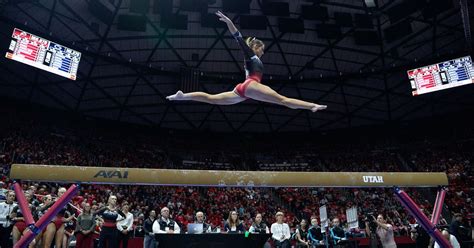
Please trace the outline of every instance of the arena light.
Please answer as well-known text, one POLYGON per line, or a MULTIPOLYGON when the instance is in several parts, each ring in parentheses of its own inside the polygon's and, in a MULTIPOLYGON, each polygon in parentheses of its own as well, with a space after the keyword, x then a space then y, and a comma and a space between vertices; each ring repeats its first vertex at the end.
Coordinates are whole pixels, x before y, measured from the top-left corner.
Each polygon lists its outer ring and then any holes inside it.
POLYGON ((373 8, 377 7, 375 0, 364 0, 365 5, 369 8, 373 8))
POLYGON ((411 84, 413 96, 419 95, 469 84, 474 84, 474 69, 471 57, 469 56, 459 58, 414 69, 407 71, 409 80, 411 84))
POLYGON ((74 80, 76 80, 76 76, 81 56, 80 52, 74 50, 48 40, 29 33, 19 29, 15 28, 12 35, 12 39, 10 43, 9 50, 6 54, 6 58, 14 60, 52 73, 74 80))

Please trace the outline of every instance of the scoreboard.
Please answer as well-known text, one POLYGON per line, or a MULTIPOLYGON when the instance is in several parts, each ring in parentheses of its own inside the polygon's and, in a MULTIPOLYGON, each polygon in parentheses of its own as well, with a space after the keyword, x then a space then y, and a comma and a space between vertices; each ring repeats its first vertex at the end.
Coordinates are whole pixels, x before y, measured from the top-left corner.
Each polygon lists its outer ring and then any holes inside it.
POLYGON ((407 71, 411 85, 413 97, 414 96, 460 86, 468 84, 474 84, 474 69, 471 57, 469 56, 459 58, 423 67, 407 71))
POLYGON ((10 43, 9 50, 6 54, 6 58, 14 60, 40 69, 68 78, 76 81, 76 76, 81 56, 81 53, 56 43, 34 35, 16 28, 15 28, 12 35, 12 39, 10 43))

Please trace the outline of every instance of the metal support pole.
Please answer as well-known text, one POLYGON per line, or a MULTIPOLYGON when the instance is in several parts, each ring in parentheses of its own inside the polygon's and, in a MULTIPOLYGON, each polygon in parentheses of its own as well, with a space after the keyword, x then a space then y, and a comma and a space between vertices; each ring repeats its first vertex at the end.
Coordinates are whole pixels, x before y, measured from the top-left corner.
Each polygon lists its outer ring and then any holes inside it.
POLYGON ((432 224, 436 225, 435 226, 439 223, 439 219, 442 211, 443 205, 445 198, 447 189, 445 188, 447 187, 440 187, 438 191, 431 219, 432 224))
POLYGON ((32 227, 34 223, 34 220, 30 210, 28 201, 27 201, 22 189, 19 183, 15 182, 13 186, 17 201, 23 215, 24 220, 27 225, 27 226, 32 227))
POLYGON ((48 210, 33 226, 34 227, 29 229, 31 230, 25 234, 19 241, 15 246, 15 248, 27 248, 28 244, 32 242, 36 235, 42 231, 47 225, 68 202, 72 199, 79 189, 79 185, 73 184, 69 188, 48 210))
POLYGON ((330 246, 329 240, 330 236, 329 231, 329 227, 325 227, 325 244, 326 248, 329 248, 330 246))
POLYGON ((443 237, 441 233, 436 227, 426 216, 419 208, 419 207, 410 197, 407 193, 400 189, 397 186, 394 190, 395 194, 400 202, 405 207, 407 211, 411 213, 428 233, 441 247, 446 248, 452 248, 451 244, 443 237))

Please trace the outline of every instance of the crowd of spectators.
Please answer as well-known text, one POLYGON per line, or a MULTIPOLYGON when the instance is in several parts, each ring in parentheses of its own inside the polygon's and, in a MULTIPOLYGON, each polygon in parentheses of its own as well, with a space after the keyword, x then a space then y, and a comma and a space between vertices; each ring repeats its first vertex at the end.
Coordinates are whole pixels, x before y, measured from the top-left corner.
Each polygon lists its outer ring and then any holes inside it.
MULTIPOLYGON (((254 139, 250 148, 244 144, 226 144, 227 140, 211 139, 203 142, 199 139, 191 139, 185 135, 175 135, 171 133, 157 135, 127 134, 112 130, 102 130, 92 127, 79 129, 62 125, 57 126, 39 121, 12 121, 3 123, 0 135, 0 173, 1 185, 3 195, 12 183, 8 177, 11 164, 16 163, 92 166, 189 169, 304 171, 442 171, 448 174, 450 182, 446 203, 449 213, 459 213, 468 220, 472 220, 472 189, 473 181, 472 172, 474 153, 473 139, 454 140, 450 144, 423 141, 387 147, 366 145, 329 146, 325 148, 320 144, 307 143, 296 145, 291 142, 274 146, 265 140, 254 139)), ((186 230, 187 223, 193 222, 197 211, 203 211, 212 227, 224 228, 224 222, 231 211, 236 211, 244 225, 248 228, 257 213, 262 213, 264 222, 273 224, 275 212, 281 211, 286 213, 286 221, 294 230, 301 220, 319 216, 319 207, 326 204, 330 218, 338 217, 344 224, 346 220, 346 208, 357 206, 362 221, 368 213, 384 214, 388 223, 392 224, 397 235, 409 235, 410 224, 415 220, 407 214, 388 189, 291 188, 268 189, 213 187, 208 188, 186 187, 85 185, 84 184, 79 195, 72 202, 79 210, 86 201, 96 210, 105 205, 110 194, 116 195, 119 203, 128 202, 138 234, 142 231, 144 221, 150 210, 168 207, 174 219, 186 230)), ((48 183, 25 183, 24 187, 34 186, 38 195, 56 194, 59 185, 48 183)), ((409 188, 410 193, 420 206, 430 212, 433 206, 422 198, 421 192, 409 188)))

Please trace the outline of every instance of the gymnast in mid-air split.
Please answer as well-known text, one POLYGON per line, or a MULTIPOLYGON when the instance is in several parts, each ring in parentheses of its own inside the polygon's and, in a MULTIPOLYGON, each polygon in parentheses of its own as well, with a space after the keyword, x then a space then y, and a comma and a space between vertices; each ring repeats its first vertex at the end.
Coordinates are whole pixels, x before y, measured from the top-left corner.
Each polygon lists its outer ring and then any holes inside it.
POLYGON ((221 12, 219 10, 216 14, 220 20, 226 23, 230 32, 231 32, 238 43, 245 56, 244 61, 246 76, 246 80, 235 87, 233 91, 224 92, 219 94, 210 94, 203 92, 198 92, 184 93, 180 91, 172 95, 165 97, 169 100, 174 101, 196 101, 219 105, 230 105, 239 103, 249 98, 259 101, 282 105, 294 109, 306 109, 315 112, 319 110, 325 110, 327 106, 287 97, 279 94, 269 87, 261 83, 263 72, 263 64, 260 59, 264 52, 265 45, 262 41, 255 38, 250 37, 244 40, 241 34, 230 19, 221 12))

